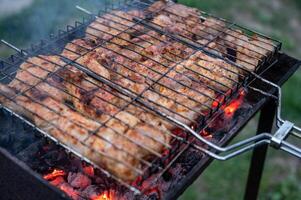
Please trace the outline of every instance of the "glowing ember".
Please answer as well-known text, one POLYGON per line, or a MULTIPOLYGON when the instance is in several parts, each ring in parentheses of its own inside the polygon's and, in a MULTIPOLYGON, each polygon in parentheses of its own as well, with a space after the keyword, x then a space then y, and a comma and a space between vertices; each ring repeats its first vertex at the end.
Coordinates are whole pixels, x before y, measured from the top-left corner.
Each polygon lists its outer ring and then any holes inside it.
POLYGON ((219 105, 218 101, 214 101, 212 104, 213 109, 214 108, 217 108, 219 105))
POLYGON ((200 134, 204 137, 208 139, 209 139, 213 138, 212 134, 211 134, 207 131, 206 130, 202 130, 200 134))
POLYGON ((87 166, 83 168, 84 173, 89 176, 92 177, 94 176, 94 168, 91 166, 87 166))
POLYGON ((57 177, 61 176, 65 176, 67 174, 63 171, 64 170, 54 169, 52 173, 51 171, 51 173, 44 176, 42 177, 47 180, 51 180, 57 177))
POLYGON ((55 185, 53 186, 58 186, 66 181, 64 179, 62 176, 60 176, 54 179, 55 180, 50 181, 50 184, 55 185))
POLYGON ((79 195, 79 192, 73 189, 69 184, 65 183, 64 183, 60 185, 59 188, 60 189, 63 191, 69 196, 73 199, 78 199, 79 195))
POLYGON ((224 111, 226 115, 231 116, 232 116, 234 112, 238 109, 241 103, 240 101, 232 101, 234 102, 230 102, 232 103, 226 107, 225 107, 224 111))
POLYGON ((245 91, 243 90, 241 90, 239 94, 239 97, 231 102, 229 105, 224 108, 224 112, 227 117, 232 117, 235 112, 241 105, 243 101, 243 99, 245 95, 245 91))
POLYGON ((102 194, 101 194, 98 196, 94 198, 91 199, 94 200, 113 200, 111 192, 106 192, 102 194))

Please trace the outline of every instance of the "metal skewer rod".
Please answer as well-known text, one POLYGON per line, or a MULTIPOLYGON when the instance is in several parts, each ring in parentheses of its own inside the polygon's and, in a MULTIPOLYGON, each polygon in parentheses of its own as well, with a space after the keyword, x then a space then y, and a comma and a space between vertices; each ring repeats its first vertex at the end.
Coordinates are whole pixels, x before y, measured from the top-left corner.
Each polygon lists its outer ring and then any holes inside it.
POLYGON ((26 55, 27 55, 27 53, 18 48, 12 44, 2 39, 0 40, 1 42, 2 43, 8 47, 18 52, 19 53, 26 55))
POLYGON ((78 5, 76 5, 76 8, 81 11, 89 15, 92 15, 96 17, 98 16, 93 15, 92 12, 91 12, 88 10, 78 5))

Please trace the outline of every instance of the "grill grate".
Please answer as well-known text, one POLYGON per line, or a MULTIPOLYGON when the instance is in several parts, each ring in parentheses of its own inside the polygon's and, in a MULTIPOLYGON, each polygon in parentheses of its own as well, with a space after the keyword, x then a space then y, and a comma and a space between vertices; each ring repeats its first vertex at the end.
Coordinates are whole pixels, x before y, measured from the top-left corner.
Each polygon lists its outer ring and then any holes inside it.
MULTIPOLYGON (((147 170, 158 168, 161 176, 183 152, 191 145, 213 157, 221 159, 227 159, 237 154, 230 154, 225 157, 219 157, 211 151, 193 143, 197 139, 219 151, 233 150, 265 136, 258 136, 226 149, 217 146, 200 136, 196 130, 201 130, 208 126, 212 120, 222 113, 221 107, 229 102, 243 87, 247 88, 256 75, 253 71, 265 70, 262 66, 272 65, 281 46, 279 42, 219 18, 215 18, 201 11, 196 11, 198 15, 192 16, 196 21, 190 23, 201 23, 204 29, 195 33, 187 29, 187 25, 184 19, 171 9, 177 4, 171 2, 163 3, 153 11, 148 8, 156 1, 119 1, 120 7, 102 10, 99 15, 75 23, 75 26, 68 26, 66 31, 61 31, 49 41, 44 41, 28 50, 23 50, 9 59, 1 62, 1 83, 17 82, 24 90, 18 91, 1 92, 9 102, 5 109, 9 110, 55 141, 59 143, 86 161, 93 164, 110 176, 135 192, 140 193, 138 189, 129 184, 124 180, 100 167, 94 162, 74 149, 70 148, 70 143, 60 141, 63 134, 86 151, 91 151, 129 169, 139 176, 145 175, 147 170), (165 137, 171 138, 170 143, 141 132, 142 136, 158 143, 171 152, 177 151, 173 154, 165 155, 123 133, 110 123, 115 122, 121 124, 126 129, 136 128, 119 115, 124 114, 138 117, 140 113, 146 113, 163 123, 173 127, 178 127, 188 132, 184 137, 176 134, 169 130, 161 130, 165 137), (73 102, 80 102, 89 91, 80 84, 75 83, 71 76, 79 78, 100 93, 112 96, 117 102, 110 101, 101 96, 95 96, 96 100, 114 108, 114 112, 105 114, 105 119, 97 119, 82 111, 74 112, 74 106, 68 103, 57 105, 60 100, 56 93, 62 93, 72 98, 73 102), (115 79, 111 79, 86 67, 82 59, 87 55, 94 55, 96 51, 108 54, 123 60, 116 59, 102 65, 115 79), (156 159, 152 162, 131 152, 98 133, 104 128, 113 132, 115 136, 123 139, 138 146, 156 159), (128 163, 94 147, 88 143, 97 138, 141 163, 143 167, 132 166, 128 163), (80 137, 64 130, 63 126, 50 120, 49 116, 43 116, 27 105, 28 101, 33 103, 40 111, 44 110, 57 118, 64 118, 64 122, 83 132, 84 136, 80 137), (171 27, 165 26, 154 21, 163 14, 170 16, 185 26, 179 34, 172 33, 171 27), (58 134, 54 136, 17 114, 21 110, 25 110, 27 114, 57 130, 58 134), (132 20, 121 15, 117 10, 128 11, 138 9, 147 13, 143 18, 134 13, 128 14, 132 20), (56 84, 61 81, 65 82, 71 87, 86 94, 81 96, 76 96, 65 88, 56 84), (151 49, 159 46, 166 49, 171 48, 175 51, 160 52, 159 59, 152 55, 144 53, 149 51, 153 53, 161 49, 151 49), (26 68, 19 67, 22 62, 48 75, 42 77, 26 68), (186 110, 196 117, 190 117, 162 103, 170 102, 177 106, 178 110, 186 110), (30 85, 28 79, 18 78, 18 74, 23 73, 36 83, 30 85), (212 78, 212 71, 217 68, 222 73, 216 77, 220 80, 212 78), (175 151, 171 144, 176 141, 183 147, 175 151), (169 160, 168 164, 160 165, 156 164, 158 159, 169 160), (30 57, 37 57, 42 65, 30 59, 30 57), (86 40, 80 39, 87 27, 86 40), (64 116, 56 106, 67 111, 64 116), (159 97, 162 102, 152 99, 154 95, 159 97), (146 84, 140 88, 141 80, 145 80, 146 84), (181 92, 172 86, 184 88, 181 92), (193 59, 193 66, 186 62, 193 59), (257 36, 257 44, 251 44, 257 36), (57 56, 56 57, 42 56, 40 54, 57 56), (211 63, 215 63, 213 67, 207 67, 211 63), (210 21, 211 26, 203 23, 210 21), (233 52, 245 59, 238 58, 233 52), (120 71, 111 68, 116 66, 120 71), (139 61, 135 57, 144 58, 139 61), (52 66, 52 70, 44 66, 52 66), (52 95, 47 89, 54 92, 52 95), (217 106, 211 105, 217 102, 217 106), (136 37, 136 41, 131 40, 136 37), (46 91, 47 96, 43 96, 46 91)), ((256 144, 244 147, 238 154, 252 148, 256 144)), ((152 121, 143 121, 147 125, 154 126, 152 121)), ((92 104, 88 107, 93 110, 99 109, 92 104)))

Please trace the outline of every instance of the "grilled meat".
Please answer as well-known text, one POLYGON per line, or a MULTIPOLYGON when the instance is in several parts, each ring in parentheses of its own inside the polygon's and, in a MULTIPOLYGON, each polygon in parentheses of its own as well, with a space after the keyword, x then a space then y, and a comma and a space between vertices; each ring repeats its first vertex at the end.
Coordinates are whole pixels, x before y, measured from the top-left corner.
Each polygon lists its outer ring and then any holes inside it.
POLYGON ((109 40, 117 43, 121 45, 126 45, 129 43, 124 40, 118 39, 120 38, 128 40, 130 39, 130 31, 127 31, 128 27, 133 27, 139 30, 144 28, 138 25, 137 25, 133 22, 133 18, 135 17, 144 18, 144 14, 140 11, 135 10, 133 11, 129 11, 128 13, 121 11, 113 11, 102 16, 97 18, 94 22, 90 24, 86 31, 86 37, 94 40, 98 40, 107 41, 109 40), (115 36, 119 36, 120 37, 115 37, 115 36))
MULTIPOLYGON (((187 56, 187 53, 183 54, 184 51, 188 52, 191 50, 184 49, 184 45, 170 42, 164 44, 154 41, 151 46, 140 53, 145 55, 143 60, 137 60, 125 57, 127 55, 117 52, 122 52, 124 49, 117 45, 109 45, 109 47, 104 48, 100 47, 95 50, 92 57, 97 59, 99 63, 105 64, 106 68, 110 71, 110 76, 112 81, 121 86, 130 90, 136 94, 139 94, 145 90, 143 97, 149 99, 153 105, 163 112, 167 113, 180 121, 187 123, 196 119, 200 112, 209 108, 214 97, 214 92, 209 90, 205 92, 204 87, 199 85, 199 80, 197 79, 192 81, 188 75, 181 75, 183 77, 193 83, 195 89, 200 91, 194 91, 189 88, 193 85, 191 84, 186 85, 181 83, 180 74, 168 72, 170 66, 174 65, 174 60, 187 56), (163 78, 159 83, 154 85, 154 81, 158 80, 166 72, 168 78, 163 78), (161 53, 157 53, 155 49, 159 49, 162 46, 161 53), (168 56, 172 56, 177 58, 168 58, 168 56), (154 60, 152 56, 155 56, 157 60, 154 60), (197 98, 199 94, 203 98, 197 98), (185 96, 181 95, 181 93, 187 95, 185 96), (177 44, 179 48, 175 48, 177 44), (153 85, 152 89, 149 85, 153 85), (159 63, 166 63, 163 65, 159 63), (184 50, 179 49, 180 47, 184 50)), ((67 56, 66 52, 69 47, 68 44, 63 54, 67 56)), ((138 54, 135 50, 131 50, 132 53, 138 54)), ((78 41, 74 41, 73 45, 78 41)))
POLYGON ((225 44, 229 46, 231 48, 236 50, 237 54, 237 64, 238 64, 244 68, 249 71, 254 71, 255 69, 265 56, 274 51, 275 48, 270 40, 255 35, 251 37, 246 36, 242 31, 236 30, 228 30, 226 35, 225 38, 225 44))
POLYGON ((20 64, 20 69, 18 70, 15 77, 9 84, 10 87, 14 88, 20 92, 22 92, 28 89, 33 86, 37 85, 40 82, 44 81, 45 78, 51 73, 55 71, 59 68, 59 65, 63 65, 63 63, 58 56, 40 56, 38 57, 34 57, 28 58, 21 66, 20 64))
MULTIPOLYGON (((227 24, 212 17, 203 17, 199 11, 182 5, 169 2, 159 1, 149 7, 145 12, 136 10, 128 11, 113 11, 100 16, 87 27, 84 38, 74 40, 67 44, 61 55, 79 64, 100 76, 126 90, 158 111, 167 115, 187 125, 197 124, 197 119, 207 113, 217 96, 224 95, 236 85, 244 71, 237 68, 220 59, 209 56, 202 51, 197 51, 182 42, 135 23, 135 18, 148 20, 153 25, 184 40, 193 41, 205 50, 220 56, 226 57, 252 72, 258 64, 269 52, 275 51, 271 41, 257 36, 248 37, 240 31, 227 28, 227 24)), ((132 181, 142 172, 145 159, 154 156, 159 156, 165 148, 169 146, 171 131, 176 127, 172 124, 136 102, 131 98, 103 83, 95 80, 71 65, 67 65, 57 56, 37 56, 28 59, 21 65, 13 80, 7 85, 0 84, 0 103, 31 120, 34 124, 77 152, 102 166, 117 177, 127 181, 132 181)))
MULTIPOLYGON (((225 56, 235 61, 242 68, 244 68, 249 71, 254 71, 258 65, 269 53, 274 51, 275 47, 272 41, 263 37, 260 37, 256 35, 250 36, 246 35, 240 30, 231 29, 227 28, 228 25, 224 22, 211 17, 203 17, 200 12, 194 9, 189 8, 183 5, 173 4, 167 6, 165 2, 160 1, 153 4, 148 10, 152 11, 157 9, 161 9, 158 15, 153 18, 152 22, 167 31, 182 36, 202 45, 208 45, 206 49, 225 56), (237 55, 229 55, 231 51, 235 51, 237 55), (213 49, 210 45, 214 46, 213 49)), ((240 71, 244 74, 244 69, 240 71)))
MULTIPOLYGON (((97 115, 92 117, 89 112, 85 109, 80 110, 76 105, 82 105, 78 102, 75 106, 80 112, 75 111, 64 104, 46 91, 42 91, 36 87, 30 89, 24 93, 17 96, 13 99, 8 98, 16 96, 16 89, 1 84, 1 92, 4 97, 0 99, 2 104, 31 120, 37 126, 84 156, 103 166, 117 176, 125 180, 133 180, 137 175, 137 171, 141 170, 141 165, 140 160, 148 157, 156 151, 158 155, 162 150, 164 144, 169 144, 169 135, 162 132, 162 128, 147 124, 134 116, 125 111, 115 108, 115 112, 108 111, 109 103, 95 101, 92 103, 81 103, 90 108, 97 107, 98 111, 91 113, 97 115), (106 116, 115 114, 115 118, 106 116), (103 109, 100 114, 101 105, 103 109), (96 133, 91 135, 92 131, 96 133)), ((73 78, 77 79, 83 90, 88 89, 92 85, 87 83, 82 83, 84 78, 78 71, 78 74, 73 74, 73 78)), ((64 83, 68 91, 65 95, 72 95, 71 101, 75 99, 73 95, 77 93, 70 90, 71 83, 64 79, 64 83)), ((60 74, 66 78, 71 78, 70 73, 75 73, 76 69, 70 70, 60 71, 60 74)), ((106 94, 101 97, 114 101, 114 100, 106 94)), ((103 93, 97 91, 94 99, 103 93)))

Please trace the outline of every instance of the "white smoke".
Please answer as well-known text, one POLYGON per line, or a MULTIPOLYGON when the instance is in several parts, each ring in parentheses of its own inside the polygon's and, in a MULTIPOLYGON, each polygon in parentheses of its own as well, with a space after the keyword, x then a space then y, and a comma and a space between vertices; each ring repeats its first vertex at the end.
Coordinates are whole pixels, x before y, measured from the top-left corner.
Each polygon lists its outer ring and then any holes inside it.
POLYGON ((32 4, 33 2, 33 0, 0 0, 0 17, 3 17, 20 12, 21 10, 26 8, 32 4))

